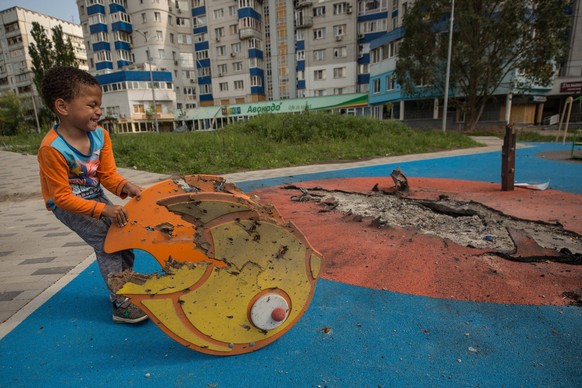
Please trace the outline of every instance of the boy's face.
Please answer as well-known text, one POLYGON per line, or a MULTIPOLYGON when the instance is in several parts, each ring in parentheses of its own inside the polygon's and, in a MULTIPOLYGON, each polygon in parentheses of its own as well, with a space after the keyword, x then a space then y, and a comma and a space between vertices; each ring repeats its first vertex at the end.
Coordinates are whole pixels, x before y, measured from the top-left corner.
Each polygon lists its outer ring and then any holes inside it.
POLYGON ((94 131, 97 127, 99 119, 102 113, 101 107, 102 99, 102 93, 101 88, 97 85, 81 85, 78 93, 76 97, 70 101, 58 100, 56 102, 57 110, 60 114, 61 125, 71 129, 75 129, 86 132, 94 131))

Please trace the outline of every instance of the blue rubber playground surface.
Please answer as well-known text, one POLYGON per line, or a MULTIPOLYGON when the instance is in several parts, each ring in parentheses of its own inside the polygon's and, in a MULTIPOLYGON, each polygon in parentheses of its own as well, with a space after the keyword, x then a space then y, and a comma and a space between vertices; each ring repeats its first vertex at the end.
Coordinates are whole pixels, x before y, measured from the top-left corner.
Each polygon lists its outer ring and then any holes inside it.
MULTIPOLYGON (((311 305, 301 320, 286 334, 270 345, 253 353, 228 357, 209 356, 188 349, 170 339, 151 322, 132 326, 115 324, 111 321, 111 311, 97 266, 93 263, 0 341, 0 387, 107 386, 274 387, 483 386, 531 386, 582 387, 582 309, 574 306, 537 306, 466 302, 415 296, 353 286, 320 279, 311 305)), ((237 183, 245 191, 291 182, 337 178, 388 176, 392 169, 399 167, 410 177, 437 177, 492 182, 500 182, 501 152, 458 156, 257 181, 237 183)), ((551 180, 551 189, 582 194, 582 164, 548 160, 535 155, 541 152, 567 150, 568 146, 536 142, 531 148, 517 149, 516 180, 527 182, 551 180)), ((144 252, 138 252, 135 271, 149 273, 159 270, 157 262, 144 252)))

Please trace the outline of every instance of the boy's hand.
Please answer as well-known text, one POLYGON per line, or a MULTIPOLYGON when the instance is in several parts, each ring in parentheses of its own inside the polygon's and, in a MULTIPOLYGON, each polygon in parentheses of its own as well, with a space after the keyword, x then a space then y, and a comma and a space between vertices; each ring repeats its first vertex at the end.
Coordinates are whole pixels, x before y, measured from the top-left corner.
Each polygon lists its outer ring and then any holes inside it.
POLYGON ((122 190, 122 192, 128 194, 131 198, 135 197, 138 202, 141 198, 141 193, 143 189, 140 187, 128 181, 125 185, 122 190))
POLYGON ((128 221, 128 215, 126 210, 123 206, 117 205, 106 205, 102 212, 102 216, 105 216, 111 219, 112 222, 116 224, 120 227, 124 227, 128 221))

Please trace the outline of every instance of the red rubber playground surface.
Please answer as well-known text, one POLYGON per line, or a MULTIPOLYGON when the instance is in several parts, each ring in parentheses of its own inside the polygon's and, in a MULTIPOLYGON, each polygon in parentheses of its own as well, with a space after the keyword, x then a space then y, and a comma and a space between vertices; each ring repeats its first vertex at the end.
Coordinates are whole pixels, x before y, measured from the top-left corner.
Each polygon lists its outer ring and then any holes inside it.
MULTIPOLYGON (((567 305, 570 301, 561 293, 581 288, 582 266, 557 263, 549 260, 527 263, 513 261, 491 254, 491 250, 466 247, 430 234, 419 233, 418 229, 397 227, 379 228, 371 225, 372 218, 359 220, 337 211, 322 211, 322 204, 292 201, 290 197, 301 195, 301 191, 288 189, 284 186, 276 186, 253 192, 264 201, 273 204, 285 218, 291 219, 327 259, 322 278, 347 284, 417 295, 458 300, 539 305, 567 305)), ((520 188, 510 192, 500 192, 499 184, 438 178, 410 178, 409 182, 411 189, 408 197, 435 200, 441 195, 462 202, 474 201, 519 219, 561 224, 566 229, 582 235, 582 196, 553 190, 537 191, 520 188)), ((338 190, 371 195, 373 186, 393 185, 390 178, 373 177, 308 181, 295 185, 306 190, 315 187, 330 191, 338 190)), ((552 253, 529 241, 518 244, 518 252, 528 256, 547 256, 550 260, 552 253)))
MULTIPOLYGON (((566 146, 538 142, 516 152, 516 179, 523 182, 551 181, 549 191, 518 190, 506 193, 500 192, 500 152, 431 159, 237 183, 245 192, 258 195, 265 202, 273 202, 285 219, 293 221, 327 260, 313 299, 303 318, 281 338, 257 352, 229 357, 217 357, 194 352, 170 340, 151 321, 137 326, 112 324, 103 286, 95 262, 0 341, 0 386, 107 386, 111 385, 229 387, 522 386, 582 386, 582 310, 562 294, 582 288, 582 266, 548 261, 526 263, 506 260, 483 249, 469 248, 406 228, 375 228, 366 220, 359 222, 337 211, 322 212, 317 203, 290 201, 299 192, 282 188, 289 184, 306 188, 319 187, 366 193, 377 183, 381 188, 390 186, 389 173, 398 166, 409 176, 412 197, 433 199, 443 194, 453 199, 472 200, 516 217, 561 224, 573 233, 582 234, 582 164, 544 159, 539 153, 568 150, 566 146)), ((137 252, 136 272, 151 273, 158 270, 157 262, 143 252, 137 252)), ((524 255, 539 255, 541 248, 524 238, 517 246, 524 255)))

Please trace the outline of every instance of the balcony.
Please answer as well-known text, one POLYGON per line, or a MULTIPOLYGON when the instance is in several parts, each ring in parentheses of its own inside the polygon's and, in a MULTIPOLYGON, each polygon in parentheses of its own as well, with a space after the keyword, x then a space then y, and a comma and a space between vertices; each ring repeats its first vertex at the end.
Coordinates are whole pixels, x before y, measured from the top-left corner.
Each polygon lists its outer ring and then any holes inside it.
POLYGON ((313 26, 313 17, 311 16, 302 16, 298 18, 296 22, 296 27, 299 28, 308 28, 313 26))
POLYGON ((240 29, 239 30, 239 37, 241 40, 253 38, 261 38, 261 33, 258 31, 252 28, 242 28, 240 29))
POLYGON ((296 8, 305 8, 311 6, 312 6, 312 1, 304 0, 298 0, 296 3, 296 8))

